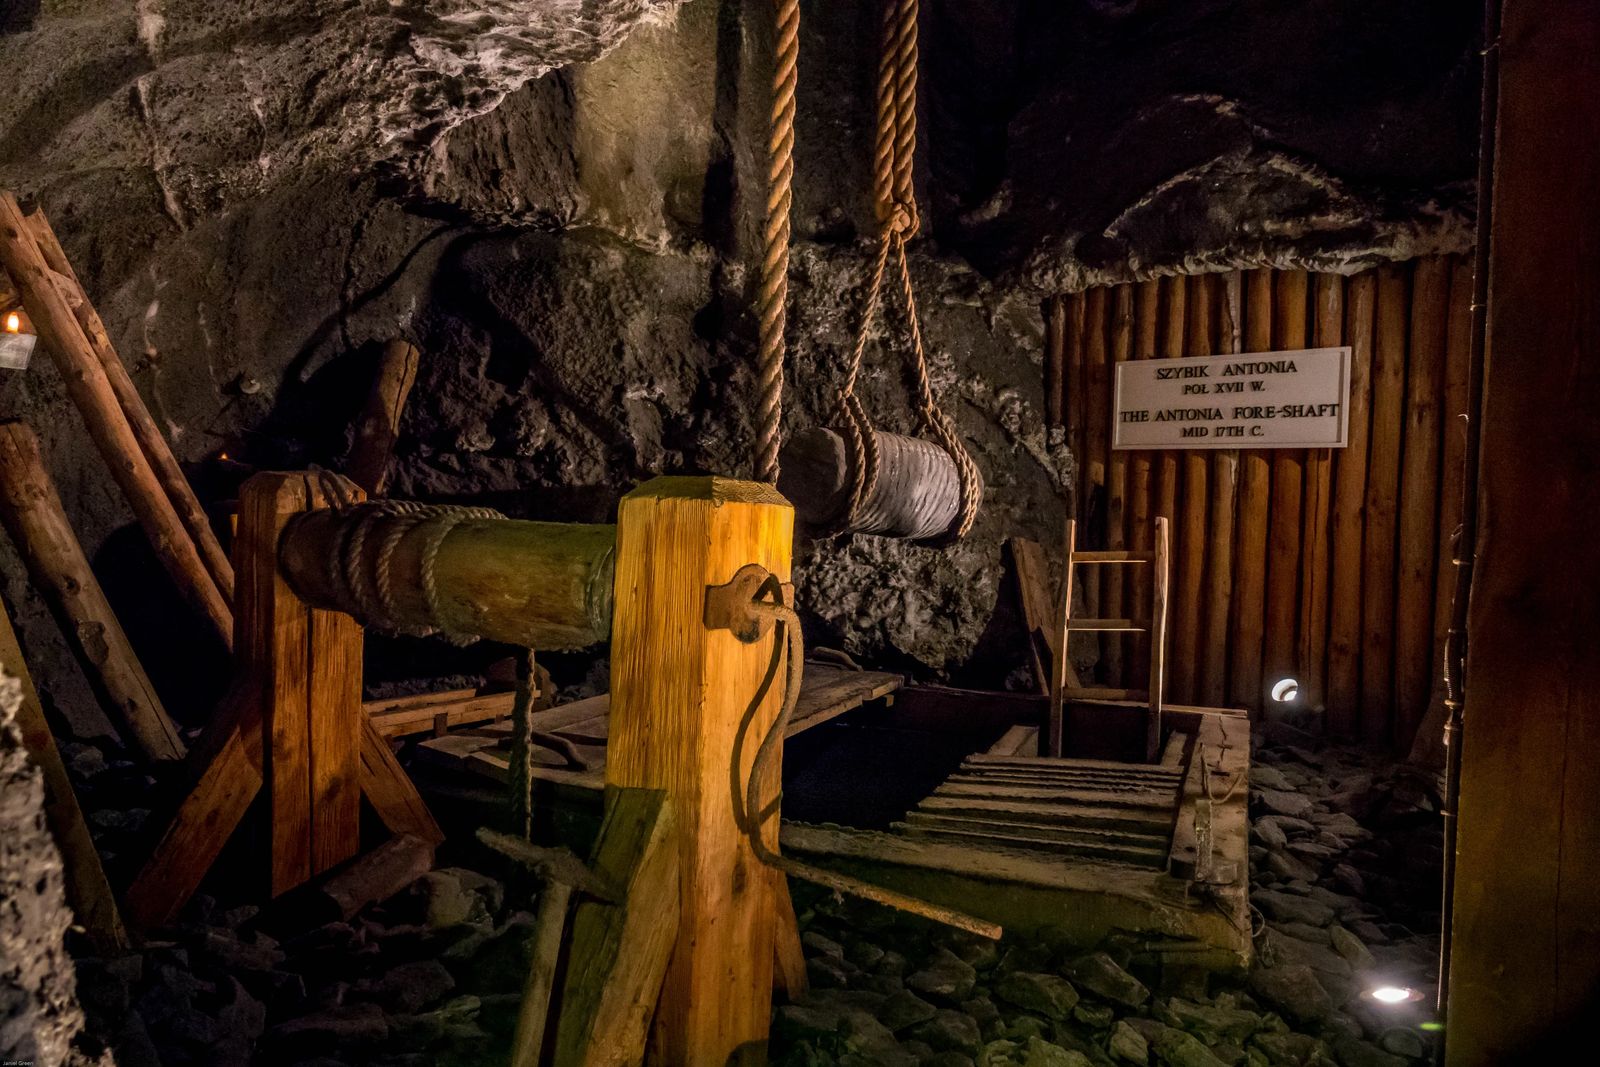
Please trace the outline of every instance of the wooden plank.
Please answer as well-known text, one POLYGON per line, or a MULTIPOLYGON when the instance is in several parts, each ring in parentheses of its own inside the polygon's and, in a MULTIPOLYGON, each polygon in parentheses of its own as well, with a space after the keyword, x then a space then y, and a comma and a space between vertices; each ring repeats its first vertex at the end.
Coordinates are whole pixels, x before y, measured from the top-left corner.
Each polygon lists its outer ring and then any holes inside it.
POLYGON ((650 1023, 674 945, 679 909, 679 858, 672 810, 663 791, 606 789, 606 814, 590 865, 596 875, 621 888, 620 898, 611 902, 585 900, 579 903, 572 921, 571 955, 563 986, 554 1060, 556 1067, 627 1067, 642 1062, 650 1023))
POLYGON ((990 747, 987 754, 994 755, 1008 755, 1031 754, 1037 751, 1038 727, 1018 725, 1009 728, 999 741, 990 747))
POLYGON ((1172 820, 1164 810, 1106 807, 1063 802, 1033 802, 974 796, 948 796, 937 794, 924 799, 917 809, 931 813, 962 814, 975 818, 993 817, 1008 822, 1054 822, 1067 818, 1082 826, 1142 828, 1148 833, 1164 833, 1171 830, 1172 820))
POLYGON ((1045 730, 1045 744, 1041 749, 1046 755, 1058 757, 1063 755, 1065 722, 1064 715, 1065 695, 1068 689, 1070 618, 1072 609, 1074 574, 1073 555, 1076 542, 1077 522, 1069 517, 1065 523, 1063 546, 1063 576, 1055 617, 1059 621, 1051 683, 1049 714, 1045 730))
POLYGON ((1566 1061, 1591 1019, 1600 976, 1595 917, 1600 914, 1600 819, 1600 659, 1594 649, 1595 605, 1600 598, 1600 556, 1595 551, 1595 457, 1600 454, 1600 213, 1600 6, 1583 0, 1510 0, 1497 34, 1500 70, 1489 254, 1488 351, 1483 370, 1479 531, 1470 607, 1466 700, 1446 1060, 1449 1067, 1566 1061))
MULTIPOLYGON (((1234 544, 1239 472, 1239 450, 1228 449, 1212 452, 1210 478, 1210 521, 1206 554, 1202 617, 1203 643, 1198 675, 1198 699, 1207 704, 1220 704, 1228 698, 1229 632, 1234 593, 1234 544)), ((1243 345, 1243 277, 1238 270, 1222 276, 1215 303, 1218 317, 1218 347, 1223 352, 1240 353, 1243 345)))
POLYGON ((1168 860, 1169 872, 1179 878, 1198 878, 1211 883, 1242 884, 1247 879, 1247 865, 1244 861, 1248 840, 1248 795, 1249 741, 1247 729, 1235 731, 1228 720, 1214 716, 1202 716, 1196 733, 1194 749, 1179 801, 1168 860), (1202 817, 1210 820, 1210 832, 1203 842, 1198 826, 1202 817), (1209 779, 1202 776, 1202 765, 1210 772, 1209 779), (1201 802, 1205 801, 1209 807, 1202 813, 1201 802))
MULTIPOLYGON (((770 663, 769 641, 744 644, 728 630, 708 630, 703 623, 705 589, 728 582, 745 564, 756 563, 782 581, 789 580, 794 510, 768 485, 717 478, 657 477, 624 497, 619 508, 611 655, 612 701, 606 784, 666 791, 677 819, 681 905, 673 957, 655 1017, 652 1042, 663 1062, 722 1064, 765 1046, 771 1011, 776 902, 748 836, 736 819, 735 786, 754 774, 755 742, 735 748, 736 738, 763 738, 776 717, 782 693, 774 686, 756 706, 750 706, 770 663)), ((766 847, 777 850, 777 820, 771 818, 757 831, 766 847)), ((778 763, 756 787, 762 799, 776 795, 778 763)))
MULTIPOLYGON (((1153 534, 1154 480, 1153 451, 1133 451, 1128 458, 1128 542, 1131 550, 1148 554, 1151 549, 1153 534)), ((1137 284, 1135 292, 1135 322, 1132 359, 1154 359, 1158 343, 1159 311, 1159 283, 1152 279, 1137 284)), ((1148 640, 1134 637, 1127 642, 1123 683, 1130 685, 1147 684, 1148 640)), ((1129 605, 1144 605, 1150 603, 1151 577, 1143 568, 1137 568, 1125 578, 1125 599, 1129 605)))
POLYGON ((144 670, 86 558, 42 460, 36 436, 26 423, 19 421, 0 421, 0 516, 35 586, 44 598, 112 722, 116 724, 148 760, 158 762, 182 760, 187 748, 144 670))
POLYGON ((388 741, 368 722, 364 722, 360 739, 360 784, 362 793, 384 826, 393 834, 409 833, 436 844, 443 842, 444 836, 423 799, 389 747, 388 741))
POLYGON ((1364 504, 1367 478, 1377 274, 1370 270, 1349 279, 1346 306, 1345 341, 1352 349, 1351 376, 1348 410, 1348 444, 1337 456, 1331 522, 1331 563, 1327 687, 1325 697, 1327 729, 1337 737, 1355 737, 1360 723, 1364 504))
POLYGON ((777 927, 775 933, 774 971, 775 991, 793 1002, 804 998, 809 992, 809 979, 800 931, 786 875, 781 870, 769 868, 768 873, 772 886, 777 914, 777 927))
MULTIPOLYGON (((1263 669, 1267 687, 1284 677, 1298 677, 1304 665, 1297 661, 1297 626, 1299 610, 1302 491, 1306 449, 1277 449, 1272 452, 1272 485, 1270 501, 1263 669)), ((1308 276, 1303 270, 1280 271, 1274 284, 1273 350, 1292 350, 1307 347, 1308 276)))
POLYGON ((128 950, 129 940, 97 851, 84 819, 5 607, 0 600, 0 669, 20 683, 22 698, 14 721, 30 759, 40 768, 44 792, 44 812, 47 825, 61 853, 67 902, 99 955, 116 955, 128 950))
POLYGON ((37 209, 24 220, 47 266, 65 282, 67 297, 85 337, 98 360, 117 403, 142 452, 188 534, 223 600, 231 606, 233 598, 234 575, 232 565, 158 425, 150 414, 42 209, 37 209))
POLYGON ((1395 633, 1394 741, 1403 751, 1408 748, 1428 705, 1434 674, 1433 612, 1438 551, 1438 496, 1440 449, 1440 425, 1450 284, 1449 262, 1435 255, 1418 261, 1414 275, 1402 451, 1397 543, 1398 547, 1394 629, 1395 633))
POLYGON ((1073 771, 1104 771, 1153 779, 1176 778, 1179 773, 1157 765, 1141 764, 1109 760, 1099 760, 1070 757, 1016 757, 1008 758, 975 753, 965 758, 964 764, 975 766, 1010 766, 1033 771, 1047 772, 1052 770, 1073 771))
MULTIPOLYGON (((191 897, 262 787, 259 695, 253 690, 242 696, 235 727, 228 731, 190 795, 185 799, 124 897, 124 914, 130 926, 141 931, 151 931, 171 921, 191 897)), ((248 578, 243 572, 239 576, 241 595, 248 578)))
MULTIPOLYGON (((1036 686, 1041 695, 1049 692, 1059 655, 1059 628, 1054 615, 1058 601, 1049 591, 1048 566, 1042 547, 1032 540, 1021 538, 1012 538, 1007 540, 1018 587, 1019 603, 1030 638, 1030 651, 1036 686)), ((1068 686, 1078 686, 1078 677, 1069 660, 1065 663, 1068 686)))
POLYGON ((308 696, 310 778, 312 815, 311 838, 311 872, 317 875, 355 856, 360 847, 360 740, 365 721, 361 703, 363 631, 360 625, 346 613, 309 610, 311 675, 308 696))
POLYGON ((366 713, 380 733, 386 737, 400 737, 433 731, 441 725, 446 729, 500 720, 510 716, 514 694, 508 693, 477 695, 471 690, 465 690, 448 701, 394 706, 392 701, 386 710, 372 711, 374 701, 365 704, 366 713))
POLYGON ((1155 561, 1152 568, 1154 577, 1152 623, 1150 634, 1149 706, 1147 714, 1145 759, 1152 762, 1159 751, 1166 671, 1166 646, 1168 638, 1169 600, 1169 523, 1164 517, 1157 517, 1155 525, 1155 561))
MULTIPOLYGON (((1110 450, 1107 463, 1105 522, 1106 553, 1124 553, 1128 546, 1128 502, 1129 480, 1128 451, 1110 450)), ((1123 283, 1112 290, 1110 359, 1113 365, 1110 381, 1115 382, 1114 365, 1125 362, 1132 357, 1134 286, 1123 283)), ((1102 676, 1108 686, 1122 686, 1124 679, 1124 660, 1127 650, 1127 640, 1119 635, 1110 635, 1102 641, 1102 676)), ((1102 576, 1102 610, 1113 615, 1131 610, 1126 602, 1125 573, 1121 567, 1109 567, 1102 576)), ((1112 404, 1109 386, 1104 405, 1108 415, 1112 404)), ((1106 436, 1108 449, 1110 444, 1108 429, 1106 436)))
MULTIPOLYGON (((1297 660, 1300 666, 1301 701, 1312 709, 1325 707, 1330 582, 1330 520, 1332 491, 1333 449, 1311 449, 1306 451, 1302 510, 1299 642, 1297 660)), ((1313 347, 1336 347, 1342 343, 1344 311, 1344 279, 1336 274, 1316 274, 1313 293, 1313 347)))
MULTIPOLYGON (((1231 701, 1260 713, 1264 696, 1262 662, 1265 619, 1265 577, 1267 569, 1268 515, 1271 490, 1270 454, 1262 450, 1242 450, 1240 461, 1236 541, 1234 614, 1230 634, 1229 692, 1231 701)), ((1245 279, 1245 349, 1256 353, 1272 348, 1272 271, 1260 269, 1249 272, 1245 279)))
POLYGON ((1378 270, 1371 390, 1372 401, 1363 544, 1363 600, 1361 733, 1373 744, 1389 744, 1393 738, 1392 708, 1394 651, 1393 645, 1396 568, 1397 501, 1399 488, 1409 289, 1405 269, 1387 265, 1378 270))
POLYGON ((1001 826, 987 827, 979 821, 959 827, 953 820, 928 819, 921 822, 907 821, 891 823, 893 829, 916 837, 961 842, 976 846, 986 845, 1027 849, 1050 853, 1145 865, 1165 863, 1167 853, 1165 839, 1158 839, 1149 843, 1098 842, 1065 832, 1046 829, 1026 830, 1001 826))
POLYGON ((227 600, 223 597, 127 422, 101 364, 74 311, 51 278, 51 273, 12 193, 0 192, 0 262, 22 293, 25 310, 58 367, 67 392, 83 417, 91 437, 149 540, 154 551, 182 593, 223 642, 232 645, 232 615, 227 600))
MULTIPOLYGON (((1208 537, 1209 476, 1210 456, 1206 451, 1190 450, 1181 453, 1182 490, 1177 521, 1176 579, 1171 588, 1171 638, 1173 642, 1170 673, 1165 686, 1177 700, 1197 700, 1201 652, 1203 585, 1208 548, 1212 543, 1208 537)), ((1216 289, 1214 275, 1195 275, 1188 279, 1187 318, 1183 354, 1194 358, 1215 355, 1213 310, 1216 289)))
POLYGON ((785 732, 785 738, 791 737, 829 721, 870 701, 883 698, 901 688, 905 682, 903 676, 887 672, 845 670, 817 664, 806 664, 800 696, 785 732))
POLYGON ((378 372, 364 408, 355 425, 353 442, 346 468, 348 476, 371 496, 383 496, 386 486, 388 468, 408 397, 415 380, 420 360, 420 351, 405 340, 395 339, 385 344, 380 357, 378 372))

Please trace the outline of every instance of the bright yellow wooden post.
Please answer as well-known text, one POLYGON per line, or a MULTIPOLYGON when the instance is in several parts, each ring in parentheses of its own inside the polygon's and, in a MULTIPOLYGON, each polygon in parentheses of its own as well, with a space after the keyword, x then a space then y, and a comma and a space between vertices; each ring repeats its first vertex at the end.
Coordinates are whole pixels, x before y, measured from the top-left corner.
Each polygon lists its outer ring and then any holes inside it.
MULTIPOLYGON (((792 507, 769 485, 709 477, 661 477, 626 495, 619 509, 612 639, 612 685, 607 780, 610 785, 665 789, 675 811, 680 861, 681 909, 677 942, 656 1015, 652 1040, 653 1062, 679 1067, 763 1061, 770 1013, 775 911, 771 879, 756 859, 735 819, 735 785, 744 781, 757 748, 778 709, 782 686, 774 686, 749 724, 742 720, 771 660, 774 633, 744 645, 728 630, 709 631, 702 622, 707 587, 727 583, 744 564, 757 563, 787 582, 790 571, 793 522, 792 507), (732 770, 736 741, 741 759, 737 776, 732 770)), ((768 845, 776 849, 776 818, 768 826, 768 845)))

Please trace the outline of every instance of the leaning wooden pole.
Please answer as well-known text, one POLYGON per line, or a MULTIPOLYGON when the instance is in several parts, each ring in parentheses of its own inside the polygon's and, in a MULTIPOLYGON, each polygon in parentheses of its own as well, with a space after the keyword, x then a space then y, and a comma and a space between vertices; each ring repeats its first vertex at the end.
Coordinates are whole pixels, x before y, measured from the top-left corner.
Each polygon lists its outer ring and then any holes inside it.
POLYGON ((48 267, 62 277, 74 288, 72 310, 100 365, 120 409, 141 450, 182 523, 222 598, 231 606, 233 599, 234 574, 231 562, 162 433, 145 404, 42 209, 38 209, 24 219, 48 267))
POLYGON ((415 381, 420 360, 419 349, 404 340, 397 339, 389 341, 383 348, 374 385, 355 427, 354 438, 345 473, 370 496, 382 496, 386 490, 389 465, 408 397, 415 381))
MULTIPOLYGON (((769 877, 740 824, 737 796, 780 706, 782 685, 773 685, 752 708, 774 654, 775 630, 747 645, 729 630, 706 627, 706 590, 729 582, 745 564, 757 564, 785 583, 790 574, 793 510, 771 486, 711 477, 663 477, 647 483, 622 498, 618 518, 607 785, 665 790, 676 816, 681 902, 676 944, 655 1017, 652 1046, 662 1064, 717 1064, 762 1062, 771 1010, 776 906, 769 877)), ((765 823, 766 846, 776 852, 777 819, 765 823)), ((776 795, 775 781, 762 795, 776 795)))
POLYGON ((211 625, 218 637, 231 649, 233 620, 227 598, 222 594, 124 416, 106 372, 82 328, 54 272, 49 268, 13 195, 0 192, 0 261, 20 290, 26 311, 56 362, 69 395, 81 413, 89 432, 161 561, 187 600, 211 625))
POLYGON ((11 537, 35 587, 43 594, 110 716, 150 761, 182 760, 187 748, 164 708, 88 563, 44 466, 35 435, 24 421, 0 421, 0 518, 11 537))

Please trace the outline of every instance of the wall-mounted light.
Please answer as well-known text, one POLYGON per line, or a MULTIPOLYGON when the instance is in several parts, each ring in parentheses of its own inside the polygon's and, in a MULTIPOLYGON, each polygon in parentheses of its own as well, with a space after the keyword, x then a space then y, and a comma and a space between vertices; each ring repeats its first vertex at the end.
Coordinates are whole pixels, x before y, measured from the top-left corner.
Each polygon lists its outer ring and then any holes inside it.
POLYGON ((37 338, 33 333, 31 325, 19 309, 9 309, 0 314, 0 368, 22 370, 28 367, 37 338))
POLYGON ((1274 701, 1280 703, 1292 703, 1298 698, 1300 689, 1299 681, 1293 678, 1283 678, 1276 682, 1271 689, 1271 696, 1274 701))

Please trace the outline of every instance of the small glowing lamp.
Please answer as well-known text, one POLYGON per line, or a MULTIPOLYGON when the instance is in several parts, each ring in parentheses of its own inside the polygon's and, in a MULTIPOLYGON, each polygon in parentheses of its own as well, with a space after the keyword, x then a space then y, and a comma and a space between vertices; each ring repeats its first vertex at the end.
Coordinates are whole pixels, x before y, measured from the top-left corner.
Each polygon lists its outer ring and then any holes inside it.
POLYGON ((1275 702, 1284 703, 1291 703, 1299 697, 1299 682, 1293 678, 1283 678, 1276 682, 1271 689, 1271 697, 1275 702))
POLYGON ((4 332, 18 335, 21 331, 21 318, 18 312, 12 311, 6 314, 4 321, 4 332))
POLYGON ((25 330, 25 322, 19 310, 9 310, 0 315, 0 368, 18 370, 25 370, 28 366, 37 338, 29 331, 25 330))
POLYGON ((1418 990, 1408 987, 1389 985, 1381 985, 1369 989, 1365 995, 1370 999, 1382 1005, 1389 1006, 1396 1006, 1420 1000, 1422 995, 1418 990))

